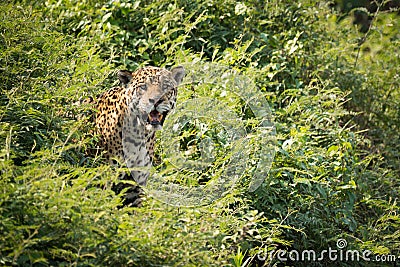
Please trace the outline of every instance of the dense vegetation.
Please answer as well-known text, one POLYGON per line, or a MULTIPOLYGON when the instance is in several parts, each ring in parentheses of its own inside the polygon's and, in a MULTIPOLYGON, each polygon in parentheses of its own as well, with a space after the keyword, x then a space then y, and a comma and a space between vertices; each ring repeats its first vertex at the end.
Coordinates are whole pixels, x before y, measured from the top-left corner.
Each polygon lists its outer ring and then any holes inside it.
MULTIPOLYGON (((358 26, 353 25, 351 16, 342 16, 326 2, 303 1, 234 1, 204 0, 148 1, 112 0, 102 3, 98 1, 48 0, 44 1, 2 1, 0 5, 0 106, 0 264, 6 266, 271 266, 280 259, 259 257, 278 249, 303 251, 337 248, 337 239, 345 239, 349 250, 370 250, 375 255, 400 255, 400 210, 398 199, 400 192, 400 50, 400 19, 396 13, 378 9, 368 16, 373 18, 369 28, 360 32, 358 26), (275 161, 262 186, 251 193, 241 183, 219 200, 208 206, 178 209, 148 198, 140 208, 121 207, 121 198, 111 190, 111 184, 118 179, 118 170, 102 162, 100 157, 86 152, 95 145, 97 137, 92 135, 92 126, 85 114, 90 113, 90 106, 75 104, 81 99, 98 94, 116 83, 115 69, 134 69, 147 65, 168 67, 180 64, 196 68, 212 63, 235 69, 253 80, 260 94, 269 104, 274 117, 277 136, 275 161)), ((394 266, 395 262, 342 261, 325 259, 321 261, 285 262, 290 266, 394 266)), ((183 102, 192 97, 189 86, 182 86, 179 101, 183 102)))

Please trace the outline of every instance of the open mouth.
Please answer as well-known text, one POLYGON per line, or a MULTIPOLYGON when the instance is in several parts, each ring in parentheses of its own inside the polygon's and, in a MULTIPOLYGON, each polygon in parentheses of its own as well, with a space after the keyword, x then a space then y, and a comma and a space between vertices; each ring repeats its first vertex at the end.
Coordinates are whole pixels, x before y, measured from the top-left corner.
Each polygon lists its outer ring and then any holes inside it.
POLYGON ((159 112, 155 109, 149 113, 148 116, 148 123, 152 125, 162 125, 163 120, 164 116, 164 115, 159 112))

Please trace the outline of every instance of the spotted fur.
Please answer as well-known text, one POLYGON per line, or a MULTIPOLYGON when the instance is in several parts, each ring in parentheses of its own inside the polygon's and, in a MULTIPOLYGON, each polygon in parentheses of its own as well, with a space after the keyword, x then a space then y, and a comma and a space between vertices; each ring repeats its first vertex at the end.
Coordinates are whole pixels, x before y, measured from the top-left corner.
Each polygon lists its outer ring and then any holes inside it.
POLYGON ((128 71, 118 71, 118 77, 120 81, 120 86, 112 88, 99 96, 96 106, 97 112, 95 119, 96 130, 101 139, 100 144, 104 148, 106 158, 111 162, 117 162, 124 163, 129 167, 137 168, 131 171, 131 177, 140 185, 145 185, 149 175, 148 168, 151 167, 154 154, 155 132, 161 129, 166 116, 175 107, 177 94, 177 87, 181 82, 184 76, 184 68, 180 66, 169 71, 163 68, 151 67, 146 67, 138 70, 132 73, 128 71))

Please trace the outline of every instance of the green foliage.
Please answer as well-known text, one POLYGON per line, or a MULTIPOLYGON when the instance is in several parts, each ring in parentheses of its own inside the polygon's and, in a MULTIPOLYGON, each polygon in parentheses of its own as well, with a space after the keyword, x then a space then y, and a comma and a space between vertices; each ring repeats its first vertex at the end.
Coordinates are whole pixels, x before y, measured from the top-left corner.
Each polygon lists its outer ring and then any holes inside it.
MULTIPOLYGON (((316 6, 313 1, 200 1, 137 1, 115 0, 102 3, 95 1, 35 1, 0 3, 0 144, 0 264, 23 266, 255 266, 281 264, 275 259, 260 260, 258 256, 279 249, 294 250, 335 248, 339 237, 347 240, 349 249, 370 250, 377 255, 391 254, 400 256, 399 161, 400 89, 399 78, 399 16, 393 13, 377 12, 369 31, 361 33, 352 24, 351 18, 341 16, 323 4, 316 6), (100 158, 87 153, 96 141, 89 119, 82 115, 90 113, 90 107, 77 104, 79 100, 100 93, 115 83, 115 68, 135 69, 143 65, 167 66, 191 63, 200 68, 210 62, 235 69, 255 82, 258 92, 269 102, 275 117, 277 136, 276 156, 271 170, 263 185, 250 194, 242 181, 221 199, 210 206, 179 209, 148 199, 141 208, 120 207, 122 198, 109 189, 121 170, 102 163, 100 158)), ((246 119, 246 129, 250 131, 257 123, 243 100, 236 96, 222 97, 223 88, 210 85, 201 87, 187 80, 179 91, 179 103, 202 95, 225 101, 225 107, 246 119)), ((202 138, 211 138, 223 150, 226 139, 215 122, 206 128, 190 122, 182 132, 182 146, 187 148, 202 138)), ((352 266, 354 262, 331 262, 326 260, 314 264, 352 266)), ((292 266, 309 266, 310 262, 285 262, 292 266)), ((190 183, 202 183, 191 173, 190 183)), ((251 176, 254 167, 249 166, 244 175, 251 176)), ((220 156, 217 160, 224 169, 225 158, 220 156)), ((374 266, 362 260, 359 266, 374 266)), ((208 174, 218 176, 219 172, 214 169, 208 174)), ((197 71, 199 80, 207 76, 197 71)))

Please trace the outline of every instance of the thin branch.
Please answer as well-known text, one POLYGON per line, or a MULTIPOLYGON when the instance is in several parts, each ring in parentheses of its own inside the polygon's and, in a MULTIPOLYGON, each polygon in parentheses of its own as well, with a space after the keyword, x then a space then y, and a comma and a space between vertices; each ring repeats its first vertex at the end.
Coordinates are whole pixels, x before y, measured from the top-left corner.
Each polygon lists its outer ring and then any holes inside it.
MULTIPOLYGON (((381 8, 386 1, 382 1, 378 6, 376 12, 375 12, 370 24, 367 31, 363 37, 360 41, 358 47, 357 53, 353 68, 356 68, 358 61, 361 49, 362 44, 365 42, 376 19, 381 8)), ((377 3, 376 0, 375 2, 377 3)))

